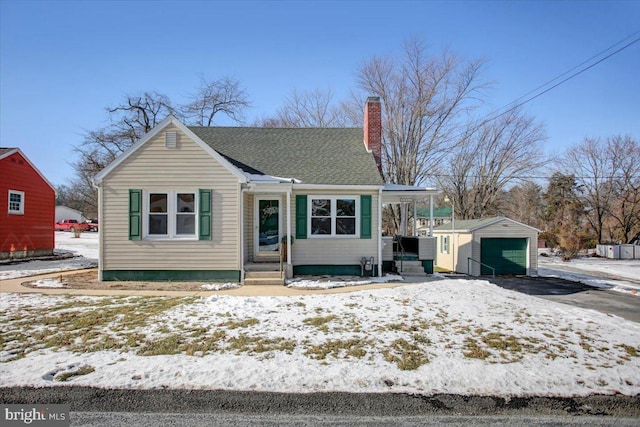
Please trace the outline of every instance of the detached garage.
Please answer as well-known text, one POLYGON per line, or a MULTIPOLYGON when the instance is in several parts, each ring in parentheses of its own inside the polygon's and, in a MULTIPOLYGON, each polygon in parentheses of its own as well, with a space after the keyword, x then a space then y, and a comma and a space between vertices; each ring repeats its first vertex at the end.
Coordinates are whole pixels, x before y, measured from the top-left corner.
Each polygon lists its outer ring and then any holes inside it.
POLYGON ((500 275, 537 275, 537 243, 539 230, 505 217, 497 217, 477 220, 461 220, 434 228, 434 235, 437 239, 437 256, 436 265, 445 269, 474 276, 495 274, 500 275))

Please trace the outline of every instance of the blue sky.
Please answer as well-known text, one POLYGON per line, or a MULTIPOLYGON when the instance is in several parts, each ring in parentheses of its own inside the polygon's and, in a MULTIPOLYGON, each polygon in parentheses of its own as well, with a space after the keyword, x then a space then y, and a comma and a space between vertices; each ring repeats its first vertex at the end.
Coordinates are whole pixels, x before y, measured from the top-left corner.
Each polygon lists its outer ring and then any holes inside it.
MULTIPOLYGON (((375 55, 400 54, 404 40, 413 35, 425 40, 437 54, 446 46, 465 58, 486 58, 483 78, 494 83, 487 95, 487 111, 507 104, 640 29, 640 1, 337 1, 140 1, 50 1, 0 0, 0 146, 18 146, 54 184, 63 184, 74 175, 69 163, 75 158, 73 147, 81 144, 83 132, 104 126, 107 117, 104 108, 118 104, 126 95, 152 90, 167 94, 177 104, 197 87, 201 75, 210 78, 230 76, 243 82, 255 107, 248 114, 248 120, 273 114, 293 88, 304 90, 331 87, 338 99, 346 97, 355 84, 356 66, 375 55)), ((526 105, 526 111, 546 124, 548 153, 561 153, 566 146, 585 138, 628 134, 640 139, 640 42, 526 105)))

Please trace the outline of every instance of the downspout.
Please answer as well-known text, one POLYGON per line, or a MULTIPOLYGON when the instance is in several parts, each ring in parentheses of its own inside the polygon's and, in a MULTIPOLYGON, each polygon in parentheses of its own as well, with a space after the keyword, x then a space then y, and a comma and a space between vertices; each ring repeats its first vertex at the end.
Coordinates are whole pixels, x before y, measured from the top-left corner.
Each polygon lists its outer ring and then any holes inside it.
POLYGON ((378 224, 377 228, 378 248, 378 277, 382 277, 383 262, 382 257, 382 187, 378 191, 378 224))

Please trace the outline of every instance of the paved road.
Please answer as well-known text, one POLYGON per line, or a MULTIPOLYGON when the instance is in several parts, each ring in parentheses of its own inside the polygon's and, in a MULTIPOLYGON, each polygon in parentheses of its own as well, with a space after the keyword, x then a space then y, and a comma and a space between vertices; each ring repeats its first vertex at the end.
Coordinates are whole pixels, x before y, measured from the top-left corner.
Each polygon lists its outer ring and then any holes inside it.
POLYGON ((499 276, 488 280, 503 288, 512 290, 546 299, 584 308, 596 310, 608 314, 616 315, 629 320, 640 323, 640 296, 636 296, 619 292, 606 290, 564 279, 553 277, 529 277, 517 276, 513 277, 499 276))
POLYGON ((401 418, 407 420, 409 425, 436 417, 482 417, 493 416, 523 418, 554 417, 573 417, 587 420, 597 416, 603 425, 614 419, 634 419, 637 426, 640 422, 640 395, 634 397, 615 395, 567 398, 553 397, 514 397, 510 399, 488 396, 433 395, 429 396, 393 393, 280 393, 202 390, 176 390, 102 389, 86 387, 60 387, 38 388, 18 387, 0 388, 0 402, 7 404, 67 404, 82 422, 77 425, 139 425, 174 425, 168 422, 146 423, 146 415, 155 414, 174 420, 176 425, 185 425, 177 421, 188 416, 192 421, 205 423, 219 415, 231 419, 237 415, 243 415, 239 425, 249 425, 256 416, 275 424, 292 425, 297 420, 313 425, 317 421, 331 419, 338 425, 350 425, 356 421, 362 425, 372 421, 381 425, 401 418), (137 420, 132 423, 126 423, 132 416, 137 420), (103 424, 97 419, 112 420, 103 424))
POLYGON ((117 427, 155 427, 159 426, 212 427, 297 426, 417 426, 445 427, 456 426, 470 426, 487 427, 502 426, 506 427, 553 426, 580 426, 599 427, 603 426, 620 427, 637 427, 640 422, 638 418, 624 418, 593 416, 582 417, 570 416, 449 416, 396 416, 392 417, 340 415, 329 414, 319 415, 295 415, 279 414, 253 415, 220 413, 210 414, 172 414, 71 412, 71 426, 100 427, 104 426, 117 427))

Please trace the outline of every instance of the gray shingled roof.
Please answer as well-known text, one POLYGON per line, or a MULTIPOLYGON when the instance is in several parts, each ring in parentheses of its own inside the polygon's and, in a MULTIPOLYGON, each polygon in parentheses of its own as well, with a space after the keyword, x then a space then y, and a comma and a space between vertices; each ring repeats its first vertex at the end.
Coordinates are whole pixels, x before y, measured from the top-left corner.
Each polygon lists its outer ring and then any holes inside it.
POLYGON ((363 130, 359 128, 261 128, 239 127, 200 127, 190 126, 189 129, 197 135, 201 140, 226 158, 237 167, 249 173, 258 173, 285 178, 295 178, 306 184, 355 185, 384 185, 372 154, 366 151, 363 140, 363 130))
MULTIPOLYGON (((540 232, 538 229, 503 216, 493 217, 481 219, 465 220, 455 220, 455 232, 471 232, 500 221, 505 220, 540 232)), ((447 223, 434 228, 434 231, 440 231, 442 232, 451 231, 452 223, 447 223)))

